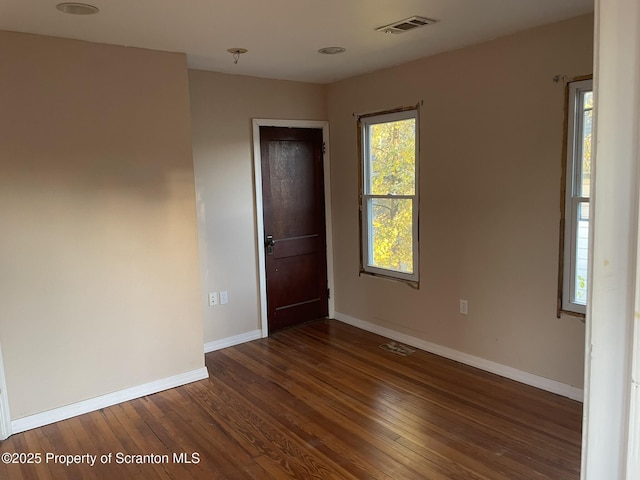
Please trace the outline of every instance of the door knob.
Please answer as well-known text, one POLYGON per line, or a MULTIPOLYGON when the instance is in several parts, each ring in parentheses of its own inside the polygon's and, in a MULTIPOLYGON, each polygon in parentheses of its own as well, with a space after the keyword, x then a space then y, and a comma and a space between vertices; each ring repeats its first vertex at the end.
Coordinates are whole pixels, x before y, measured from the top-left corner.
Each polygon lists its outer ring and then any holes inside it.
POLYGON ((274 240, 272 235, 267 235, 265 241, 265 245, 267 249, 267 254, 270 255, 273 253, 273 246, 274 248, 276 242, 274 240))

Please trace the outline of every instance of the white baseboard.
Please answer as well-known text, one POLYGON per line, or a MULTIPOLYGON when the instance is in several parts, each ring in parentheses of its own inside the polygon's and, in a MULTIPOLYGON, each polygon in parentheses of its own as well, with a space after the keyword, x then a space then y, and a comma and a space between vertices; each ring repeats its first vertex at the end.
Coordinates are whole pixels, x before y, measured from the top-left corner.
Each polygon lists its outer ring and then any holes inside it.
POLYGON ((39 427, 111 406, 124 402, 207 378, 208 372, 206 366, 202 368, 133 387, 47 411, 18 419, 11 422, 11 429, 13 434, 39 427))
POLYGON ((585 394, 582 389, 510 367, 491 361, 477 357, 426 341, 382 326, 358 319, 342 313, 336 312, 334 318, 342 322, 385 337, 389 338, 434 354, 508 378, 519 382, 528 385, 582 402, 585 394))
POLYGON ((204 346, 204 353, 207 353, 243 343, 254 340, 262 338, 262 330, 258 329, 257 330, 246 332, 245 333, 206 343, 204 346))

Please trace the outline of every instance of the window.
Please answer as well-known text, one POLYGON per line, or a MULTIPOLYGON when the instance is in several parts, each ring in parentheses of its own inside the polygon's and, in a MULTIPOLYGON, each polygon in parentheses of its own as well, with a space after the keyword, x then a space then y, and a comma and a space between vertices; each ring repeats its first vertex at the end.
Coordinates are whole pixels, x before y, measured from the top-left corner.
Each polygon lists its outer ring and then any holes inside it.
POLYGON ((568 83, 568 104, 566 166, 566 177, 564 201, 564 227, 562 278, 562 311, 585 314, 587 304, 589 235, 591 176, 593 113, 593 98, 592 79, 568 83))
POLYGON ((412 108, 359 117, 362 175, 361 208, 361 272, 405 280, 417 284, 418 280, 418 137, 418 108, 412 108))

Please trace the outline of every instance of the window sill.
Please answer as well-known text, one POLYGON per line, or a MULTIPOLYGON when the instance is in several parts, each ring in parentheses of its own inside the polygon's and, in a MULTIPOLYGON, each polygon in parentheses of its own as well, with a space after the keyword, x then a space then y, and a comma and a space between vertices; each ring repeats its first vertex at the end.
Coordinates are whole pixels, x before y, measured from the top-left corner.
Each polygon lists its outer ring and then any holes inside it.
POLYGON ((409 286, 414 289, 419 290, 420 281, 418 281, 405 279, 390 275, 387 275, 379 273, 371 272, 364 270, 360 270, 359 276, 368 276, 382 279, 397 282, 403 283, 409 286))
POLYGON ((563 315, 570 316, 578 318, 584 323, 586 318, 586 314, 578 312, 576 312, 568 310, 559 309, 557 312, 557 318, 561 318, 563 315))

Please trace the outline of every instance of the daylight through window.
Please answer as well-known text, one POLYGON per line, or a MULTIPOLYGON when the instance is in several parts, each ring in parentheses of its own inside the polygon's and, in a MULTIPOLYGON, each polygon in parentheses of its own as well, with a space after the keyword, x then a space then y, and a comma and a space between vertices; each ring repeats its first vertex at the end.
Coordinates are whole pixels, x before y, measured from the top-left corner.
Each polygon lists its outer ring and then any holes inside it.
POLYGON ((418 109, 410 109, 360 117, 362 173, 363 177, 361 202, 362 222, 361 234, 362 240, 362 271, 369 273, 387 276, 414 282, 418 282, 418 136, 418 109))
POLYGON ((590 206, 591 186, 593 109, 592 80, 576 81, 569 84, 568 120, 566 168, 565 203, 564 217, 565 221, 562 298, 562 310, 571 312, 584 314, 587 304, 590 206))

